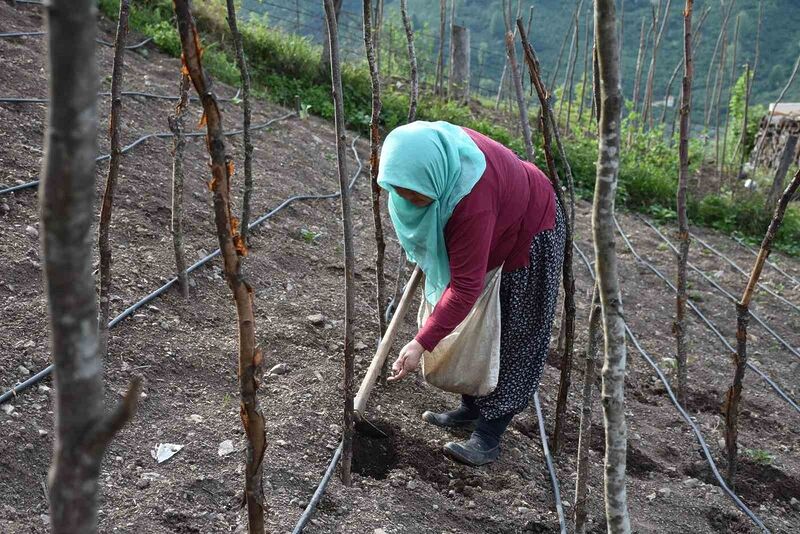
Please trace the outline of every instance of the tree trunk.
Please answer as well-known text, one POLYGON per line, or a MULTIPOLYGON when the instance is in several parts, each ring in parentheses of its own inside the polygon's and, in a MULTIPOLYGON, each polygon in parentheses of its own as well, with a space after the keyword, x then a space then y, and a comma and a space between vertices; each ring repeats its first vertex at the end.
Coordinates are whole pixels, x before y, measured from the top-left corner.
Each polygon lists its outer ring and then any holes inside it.
POLYGON ((446 0, 440 0, 440 21, 439 46, 437 60, 435 83, 435 93, 440 96, 442 95, 444 64, 444 45, 446 21, 446 0))
MULTIPOLYGON (((323 78, 328 76, 330 69, 330 61, 329 40, 327 33, 327 25, 323 23, 323 43, 322 41, 323 48, 320 66, 320 73, 323 78)), ((338 21, 343 2, 343 0, 334 0, 335 16, 337 21, 338 21)), ((376 26, 376 34, 379 32, 378 27, 380 26, 380 22, 376 20, 375 28, 376 26)), ((378 18, 382 15, 379 8, 378 18)))
POLYGON ((516 58, 516 52, 511 20, 511 7, 508 0, 503 0, 503 9, 506 33, 505 37, 506 49, 509 64, 511 71, 511 77, 514 85, 519 113, 519 120, 521 125, 523 138, 526 150, 526 156, 529 162, 534 162, 534 152, 528 115, 527 103, 523 92, 520 74, 516 58))
POLYGON ((625 418, 624 389, 626 361, 625 327, 614 238, 614 205, 619 166, 621 109, 619 48, 616 38, 614 0, 595 0, 595 32, 598 51, 601 87, 599 153, 592 217, 592 222, 598 282, 601 297, 605 346, 605 357, 602 373, 602 402, 605 425, 605 475, 604 480, 607 527, 609 533, 629 533, 631 530, 627 507, 625 476, 627 435, 625 418))
POLYGON ((766 201, 765 209, 768 211, 774 210, 779 198, 780 193, 783 190, 785 178, 790 168, 793 163, 796 152, 798 137, 798 133, 789 133, 781 157, 780 162, 776 170, 771 188, 766 201))
POLYGON ((263 353, 256 343, 255 322, 253 307, 253 290, 241 273, 241 257, 247 253, 246 247, 238 232, 239 221, 233 216, 232 201, 230 195, 233 161, 226 153, 224 139, 222 119, 215 96, 206 77, 201 61, 200 38, 195 26, 188 0, 173 0, 181 43, 183 66, 188 74, 203 105, 212 178, 208 187, 212 191, 216 231, 223 262, 224 273, 235 303, 238 320, 239 356, 240 415, 247 439, 245 478, 245 500, 247 505, 249 534, 260 534, 264 532, 263 460, 266 448, 265 420, 258 403, 257 390, 261 381, 263 353))
POLYGON ((411 21, 408 15, 407 0, 400 0, 400 4, 401 14, 407 39, 407 47, 409 59, 410 71, 410 89, 409 108, 407 122, 414 122, 416 119, 419 89, 418 70, 414 41, 414 35, 411 21))
POLYGON ((45 288, 48 306, 55 389, 54 403, 55 437, 48 489, 51 528, 54 534, 94 534, 97 530, 98 481, 103 455, 113 436, 134 414, 139 393, 139 380, 132 383, 124 399, 113 412, 105 415, 102 359, 98 353, 97 304, 92 266, 92 229, 97 141, 97 71, 94 58, 97 10, 94 0, 52 0, 45 8, 50 80, 45 148, 40 190, 41 240, 45 288))
POLYGON ((573 246, 575 201, 574 194, 574 182, 568 160, 556 126, 556 122, 552 107, 548 99, 548 94, 542 82, 539 64, 534 51, 527 39, 527 35, 521 21, 518 17, 517 24, 532 83, 536 90, 543 113, 542 127, 543 147, 551 181, 559 201, 567 215, 567 222, 563 269, 564 301, 564 326, 565 334, 564 349, 562 354, 560 380, 553 439, 553 449, 555 454, 559 450, 563 428, 569 391, 574 341, 575 303, 574 296, 575 290, 573 268, 573 246), (552 151, 551 134, 555 140, 567 177, 567 187, 569 195, 569 205, 565 202, 552 151))
POLYGON ((560 124, 562 117, 563 107, 566 100, 568 101, 570 78, 574 64, 574 58, 577 47, 577 43, 579 30, 579 14, 582 7, 582 2, 581 0, 574 16, 574 24, 572 28, 572 38, 570 42, 570 46, 567 61, 567 66, 564 77, 564 81, 562 85, 562 95, 560 99, 556 117, 560 124))
POLYGON ((250 100, 250 77, 243 50, 242 37, 238 29, 234 0, 226 0, 228 23, 230 27, 235 49, 237 65, 240 71, 242 90, 243 130, 244 160, 244 176, 242 210, 240 229, 241 238, 246 246, 250 246, 248 236, 250 217, 250 208, 253 189, 252 164, 252 157, 253 147, 250 136, 251 115, 250 100))
POLYGON ((189 80, 187 75, 181 73, 179 87, 179 102, 175 109, 174 114, 168 117, 169 128, 173 134, 173 154, 171 232, 173 240, 173 247, 175 255, 177 277, 180 290, 184 298, 188 298, 189 294, 188 274, 185 260, 183 240, 183 193, 184 185, 183 156, 186 142, 184 135, 184 115, 188 101, 189 80))
POLYGON ((108 325, 110 318, 110 295, 112 280, 112 257, 110 241, 110 227, 112 214, 114 193, 119 172, 120 160, 122 156, 119 125, 122 108, 121 90, 123 81, 125 42, 128 30, 129 0, 120 0, 118 22, 114 45, 114 57, 112 71, 110 123, 109 127, 110 139, 110 153, 109 168, 102 201, 98 233, 100 292, 100 312, 99 321, 100 353, 104 357, 108 354, 108 325))
POLYGON ((601 321, 602 317, 600 299, 596 283, 593 292, 588 331, 588 346, 586 352, 578 446, 576 471, 577 475, 574 513, 575 517, 575 534, 587 534, 587 484, 590 466, 589 454, 592 431, 592 414, 597 355, 598 347, 601 342, 601 321))
POLYGON ((344 431, 341 475, 343 483, 348 487, 351 483, 352 444, 353 426, 353 387, 354 365, 353 339, 354 297, 354 258, 352 220, 346 163, 346 132, 344 124, 343 97, 339 53, 338 28, 334 12, 333 0, 323 0, 328 28, 332 85, 332 94, 335 116, 335 127, 337 139, 337 162, 340 191, 344 245, 345 283, 344 360, 344 431))
POLYGON ((735 364, 734 378, 731 386, 728 390, 723 408, 726 424, 725 439, 728 463, 727 470, 728 484, 735 489, 735 483, 738 447, 737 443, 739 406, 742 392, 742 381, 747 363, 747 328, 749 317, 749 306, 754 290, 758 283, 764 264, 767 260, 771 251, 772 244, 782 222, 787 206, 800 186, 800 170, 798 170, 789 185, 784 191, 775 209, 774 214, 764 238, 750 274, 747 285, 743 293, 741 300, 737 305, 737 351, 734 358, 735 364))
POLYGON ((565 135, 569 137, 570 133, 571 112, 574 95, 574 79, 577 61, 580 45, 579 41, 580 29, 580 13, 576 14, 575 29, 575 52, 571 62, 568 86, 568 90, 565 88, 567 104, 567 112, 565 124, 565 135))
MULTIPOLYGON (((645 19, 642 18, 640 35, 640 39, 635 71, 632 98, 632 113, 636 113, 639 103, 641 79, 644 55, 647 47, 646 43, 645 24, 645 19)), ((634 134, 634 130, 637 122, 633 119, 628 126, 628 135, 626 143, 629 147, 632 143, 634 134)), ((653 30, 651 25, 650 31, 653 30)), ((647 35, 649 36, 649 31, 647 35)))
POLYGON ((449 27, 449 33, 450 39, 449 43, 448 66, 448 91, 447 89, 448 98, 452 98, 453 92, 453 76, 455 47, 454 36, 456 9, 457 0, 451 0, 451 9, 449 27))
MULTIPOLYGON (((373 221, 376 249, 375 263, 376 269, 376 308, 378 323, 378 337, 382 338, 386 329, 384 310, 386 303, 386 292, 384 262, 385 258, 385 242, 382 224, 380 199, 381 189, 377 182, 379 166, 379 157, 380 137, 379 128, 381 105, 380 79, 375 61, 374 34, 371 24, 371 17, 372 9, 371 0, 363 0, 363 35, 372 85, 372 104, 370 128, 370 169, 373 221)), ((386 366, 383 367, 382 378, 386 378, 386 366)))
MULTIPOLYGON (((382 31, 384 16, 384 0, 377 0, 377 7, 375 11, 375 18, 372 26, 373 28, 373 44, 375 51, 375 59, 376 69, 380 75, 381 69, 381 55, 382 49, 381 45, 382 41, 382 31)), ((337 21, 338 19, 338 11, 337 13, 337 21)), ((325 74, 327 77, 327 72, 325 74)))
MULTIPOLYGON (((740 138, 738 142, 741 151, 738 170, 737 179, 743 179, 744 166, 746 155, 747 132, 749 115, 749 110, 752 86, 754 80, 753 73, 750 69, 749 64, 746 64, 746 83, 745 104, 740 138)), ((736 151, 734 151, 735 156, 736 151)))
POLYGON ((679 252, 677 272, 676 318, 672 328, 676 338, 677 386, 677 396, 680 404, 685 406, 687 387, 687 360, 685 334, 685 323, 687 292, 687 266, 690 243, 687 210, 687 191, 689 156, 690 118, 692 97, 691 93, 694 63, 692 53, 692 22, 693 0, 686 0, 684 12, 684 75, 682 85, 679 154, 679 172, 677 196, 677 212, 679 228, 679 252))
MULTIPOLYGON (((736 23, 734 36, 730 83, 730 88, 728 94, 728 103, 730 100, 730 96, 736 84, 737 60, 737 52, 739 37, 739 33, 741 18, 741 13, 736 18, 736 23)), ((727 159, 727 142, 730 123, 730 110, 728 109, 725 120, 725 124, 722 139, 722 147, 721 158, 718 163, 717 174, 720 181, 724 179, 725 171, 725 167, 727 159)))
POLYGON ((671 0, 667 0, 664 12, 661 16, 661 25, 655 37, 650 66, 648 72, 647 84, 645 96, 645 101, 642 119, 642 124, 649 123, 651 129, 653 124, 651 113, 653 97, 654 83, 655 74, 657 62, 657 56, 669 18, 669 12, 671 5, 671 0))
MULTIPOLYGON (((716 42, 709 64, 705 86, 705 98, 703 115, 704 119, 704 128, 707 132, 710 119, 710 115, 711 111, 709 107, 711 103, 714 91, 713 88, 709 93, 709 87, 711 80, 711 74, 714 69, 715 62, 722 40, 724 32, 727 27, 729 17, 733 7, 735 0, 731 0, 727 10, 722 5, 723 17, 722 24, 716 42)), ((715 81, 714 87, 717 85, 715 81)))
POLYGON ((470 29, 461 26, 455 25, 451 37, 453 44, 453 50, 450 87, 450 97, 460 103, 464 104, 468 102, 470 91, 470 29))
POLYGON ((716 79, 718 83, 715 94, 715 102, 714 107, 716 108, 715 125, 715 165, 718 166, 720 162, 720 136, 721 94, 723 89, 723 85, 726 63, 727 35, 723 34, 722 48, 720 54, 720 64, 716 79))

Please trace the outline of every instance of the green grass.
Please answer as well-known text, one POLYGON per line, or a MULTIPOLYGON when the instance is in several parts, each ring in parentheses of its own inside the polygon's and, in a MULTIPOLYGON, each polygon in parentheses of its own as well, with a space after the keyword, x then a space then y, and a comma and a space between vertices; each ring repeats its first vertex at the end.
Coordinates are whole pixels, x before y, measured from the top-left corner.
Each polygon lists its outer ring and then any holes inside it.
MULTIPOLYGON (((327 119, 334 118, 328 76, 320 67, 321 48, 306 38, 270 27, 268 19, 263 16, 240 24, 255 96, 292 107, 297 96, 304 111, 327 119)), ((663 132, 657 128, 647 132, 636 128, 637 115, 631 113, 622 121, 623 142, 631 137, 632 143, 621 151, 617 206, 646 213, 661 220, 675 220, 678 162, 677 149, 664 142, 663 132)), ((692 222, 739 235, 756 244, 766 231, 771 215, 764 210, 764 199, 757 192, 742 199, 723 194, 689 199, 689 216, 692 222)), ((210 0, 196 5, 195 18, 205 46, 204 63, 208 72, 216 79, 237 86, 239 78, 223 3, 219 0, 210 0)), ((522 155, 525 151, 522 139, 504 125, 493 120, 488 109, 475 113, 468 107, 424 93, 419 97, 418 118, 424 120, 444 120, 471 128, 487 135, 522 155)), ((171 2, 164 0, 143 0, 131 6, 130 25, 132 29, 151 37, 164 52, 176 57, 180 55, 180 43, 175 26, 171 2)), ((365 61, 343 64, 344 107, 347 127, 368 134, 371 104, 371 84, 365 61)), ((593 193, 596 173, 597 141, 592 135, 577 135, 565 141, 565 148, 575 180, 576 194, 581 198, 590 199, 593 193)), ((406 121, 409 96, 386 82, 382 96, 381 126, 387 132, 406 121)), ((792 255, 800 255, 800 210, 794 206, 788 209, 774 247, 792 255)), ((580 123, 576 105, 570 120, 574 128, 590 130, 591 113, 585 111, 580 123)), ((115 18, 118 11, 118 0, 99 0, 100 9, 109 17, 115 18)), ((702 161, 702 146, 693 140, 690 144, 690 162, 702 161)), ((545 169, 542 150, 537 146, 535 163, 545 169)), ((563 164, 559 161, 559 173, 564 178, 563 164)), ((689 171, 696 171, 696 164, 689 171)))

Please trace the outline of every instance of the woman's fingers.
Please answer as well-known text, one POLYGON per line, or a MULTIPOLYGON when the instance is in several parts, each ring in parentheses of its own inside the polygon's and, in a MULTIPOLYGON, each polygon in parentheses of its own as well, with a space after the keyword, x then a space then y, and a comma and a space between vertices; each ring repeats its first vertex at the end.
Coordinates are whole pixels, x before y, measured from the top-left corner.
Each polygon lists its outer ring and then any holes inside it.
POLYGON ((393 375, 387 378, 388 381, 393 382, 401 379, 407 375, 407 371, 405 368, 405 362, 406 358, 404 354, 401 352, 400 356, 396 359, 392 366, 393 375))

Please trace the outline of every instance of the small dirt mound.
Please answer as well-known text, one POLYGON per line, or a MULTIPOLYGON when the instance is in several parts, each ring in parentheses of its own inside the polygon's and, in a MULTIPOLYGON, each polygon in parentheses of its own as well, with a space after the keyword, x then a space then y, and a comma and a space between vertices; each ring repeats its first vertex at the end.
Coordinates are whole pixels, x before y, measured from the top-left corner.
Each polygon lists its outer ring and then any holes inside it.
POLYGON ((395 431, 389 424, 379 421, 370 421, 375 428, 369 426, 362 432, 357 431, 354 433, 352 470, 360 475, 377 479, 384 479, 388 474, 398 463, 398 458, 395 451, 395 431), (381 431, 385 436, 380 435, 381 431))
POLYGON ((751 532, 749 521, 746 517, 742 516, 730 511, 724 511, 716 507, 714 507, 707 511, 707 516, 709 524, 714 531, 726 534, 730 534, 747 533, 751 532))
MULTIPOLYGON (((740 454, 737 468, 736 483, 736 493, 746 501, 751 501, 755 503, 761 503, 776 500, 789 501, 792 496, 800 495, 800 480, 773 466, 756 463, 740 454)), ((719 485, 717 481, 706 464, 701 467, 698 462, 686 470, 688 474, 711 484, 719 485)))

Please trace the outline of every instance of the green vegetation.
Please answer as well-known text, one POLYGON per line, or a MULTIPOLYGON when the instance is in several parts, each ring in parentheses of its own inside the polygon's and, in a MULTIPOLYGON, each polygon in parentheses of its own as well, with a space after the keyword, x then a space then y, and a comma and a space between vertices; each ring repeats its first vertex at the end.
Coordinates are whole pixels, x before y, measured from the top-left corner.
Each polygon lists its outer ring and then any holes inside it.
MULTIPOLYGON (((321 49, 307 38, 270 27, 268 18, 263 14, 240 25, 245 49, 250 64, 254 95, 291 107, 297 94, 304 112, 331 119, 333 114, 328 76, 320 70, 321 49)), ((618 204, 663 219, 674 219, 678 161, 677 148, 664 141, 665 133, 661 126, 648 131, 637 126, 638 116, 629 112, 623 124, 623 136, 632 143, 623 151, 620 172, 618 204)), ((763 210, 764 200, 758 192, 707 196, 690 200, 689 215, 694 223, 706 225, 728 233, 737 233, 756 242, 763 236, 771 215, 763 210)), ((469 107, 444 100, 423 91, 417 116, 423 120, 445 120, 478 130, 521 154, 525 153, 522 141, 490 107, 473 104, 469 107)), ((205 45, 204 62, 210 74, 223 82, 238 86, 239 76, 235 63, 223 2, 213 0, 197 5, 196 20, 205 45)), ((158 46, 173 56, 180 56, 180 44, 173 21, 172 4, 166 0, 145 0, 131 6, 131 28, 152 37, 158 46)), ((371 86, 365 62, 348 62, 343 68, 343 84, 345 88, 345 111, 348 127, 366 134, 368 128, 371 97, 371 86)), ((565 140, 567 155, 575 177, 576 193, 583 198, 590 198, 594 188, 597 142, 591 133, 580 133, 565 140)), ((405 122, 408 108, 407 85, 386 83, 383 95, 382 126, 387 131, 405 122)), ((776 242, 776 247, 792 254, 800 254, 800 210, 793 206, 788 211, 776 242)), ((572 132, 590 132, 594 129, 590 110, 585 109, 580 118, 577 104, 572 106, 570 122, 572 132)), ((690 143, 692 171, 696 171, 704 148, 697 139, 690 143)), ((741 97, 744 85, 743 80, 733 92, 730 107, 735 116, 743 105, 741 97)), ((116 17, 118 0, 100 0, 100 7, 108 17, 116 17)), ((544 167, 542 150, 537 150, 537 165, 544 167)), ((752 143, 752 133, 748 130, 748 142, 752 143)), ((404 66, 396 65, 399 74, 404 66)))
POLYGON ((775 458, 773 454, 765 450, 757 449, 744 449, 744 454, 756 463, 763 465, 771 465, 774 461, 775 458))

